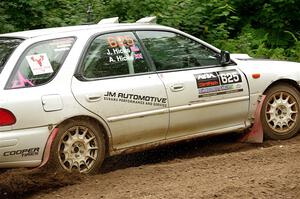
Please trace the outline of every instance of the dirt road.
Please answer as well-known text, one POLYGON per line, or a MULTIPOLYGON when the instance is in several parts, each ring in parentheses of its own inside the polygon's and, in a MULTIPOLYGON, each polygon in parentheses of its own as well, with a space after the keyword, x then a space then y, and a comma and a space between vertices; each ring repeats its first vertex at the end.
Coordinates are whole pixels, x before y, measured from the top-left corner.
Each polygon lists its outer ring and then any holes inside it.
POLYGON ((128 199, 134 198, 151 199, 164 198, 168 199, 179 198, 244 198, 285 198, 300 198, 300 135, 292 139, 285 141, 266 141, 262 144, 256 144, 238 143, 235 136, 223 136, 206 140, 196 140, 177 144, 141 153, 111 158, 105 162, 102 172, 95 176, 66 175, 54 173, 46 173, 42 170, 13 170, 3 171, 0 175, 0 198, 57 199, 63 198, 68 199, 82 198, 91 199, 117 199, 121 198, 128 199))

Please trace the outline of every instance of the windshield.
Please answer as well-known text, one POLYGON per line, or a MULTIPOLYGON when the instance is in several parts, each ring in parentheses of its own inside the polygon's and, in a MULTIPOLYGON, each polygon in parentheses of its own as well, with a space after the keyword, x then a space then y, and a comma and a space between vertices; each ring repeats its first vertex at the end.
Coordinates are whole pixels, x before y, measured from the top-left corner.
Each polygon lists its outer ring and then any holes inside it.
POLYGON ((3 69, 8 59, 14 50, 22 41, 22 39, 12 38, 0 38, 0 74, 3 69))

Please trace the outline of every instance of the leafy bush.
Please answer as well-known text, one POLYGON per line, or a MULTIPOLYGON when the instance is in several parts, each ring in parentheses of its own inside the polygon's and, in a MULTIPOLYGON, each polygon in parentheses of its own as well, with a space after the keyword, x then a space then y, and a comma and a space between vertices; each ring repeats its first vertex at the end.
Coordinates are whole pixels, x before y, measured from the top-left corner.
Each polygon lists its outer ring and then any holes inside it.
POLYGON ((8 0, 0 0, 0 33, 31 29, 87 23, 90 20, 97 23, 101 18, 119 16, 122 22, 133 22, 145 16, 158 16, 158 23, 174 27, 180 29, 204 40, 222 49, 228 50, 235 53, 246 53, 256 57, 300 61, 300 20, 299 16, 300 4, 297 0, 253 0, 251 1, 245 0, 162 0, 75 0, 71 1, 67 0, 16 0, 12 1, 8 0), (89 18, 87 14, 87 9, 90 4, 92 12, 89 18))

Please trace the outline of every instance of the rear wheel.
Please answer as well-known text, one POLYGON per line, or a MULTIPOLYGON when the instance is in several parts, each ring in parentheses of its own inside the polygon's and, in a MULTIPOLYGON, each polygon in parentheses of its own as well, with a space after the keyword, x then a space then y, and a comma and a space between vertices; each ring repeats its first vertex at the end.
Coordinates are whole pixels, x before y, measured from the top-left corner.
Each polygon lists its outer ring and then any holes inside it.
POLYGON ((99 128, 97 124, 88 120, 71 120, 59 126, 59 131, 55 140, 52 145, 49 163, 53 168, 58 169, 62 169, 70 172, 75 171, 82 173, 95 173, 99 170, 102 163, 104 159, 105 153, 105 144, 103 135, 99 128))
POLYGON ((277 140, 282 139, 287 139, 292 137, 299 131, 300 125, 300 117, 299 108, 300 100, 298 90, 291 86, 287 84, 280 84, 282 85, 277 85, 273 87, 266 92, 266 97, 261 112, 262 124, 264 131, 264 135, 268 138, 277 140))

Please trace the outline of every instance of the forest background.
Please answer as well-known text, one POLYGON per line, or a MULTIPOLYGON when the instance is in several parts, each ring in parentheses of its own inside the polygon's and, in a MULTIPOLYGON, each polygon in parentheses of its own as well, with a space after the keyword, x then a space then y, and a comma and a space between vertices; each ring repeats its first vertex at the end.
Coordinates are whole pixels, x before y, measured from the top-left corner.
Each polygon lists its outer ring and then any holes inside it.
POLYGON ((0 5, 0 33, 43 28, 92 23, 96 23, 103 18, 119 16, 121 22, 133 22, 145 16, 157 16, 159 24, 171 26, 191 34, 214 45, 219 48, 235 53, 246 53, 255 57, 297 61, 300 62, 300 0, 186 0, 50 0, 1 0, 0 5))

